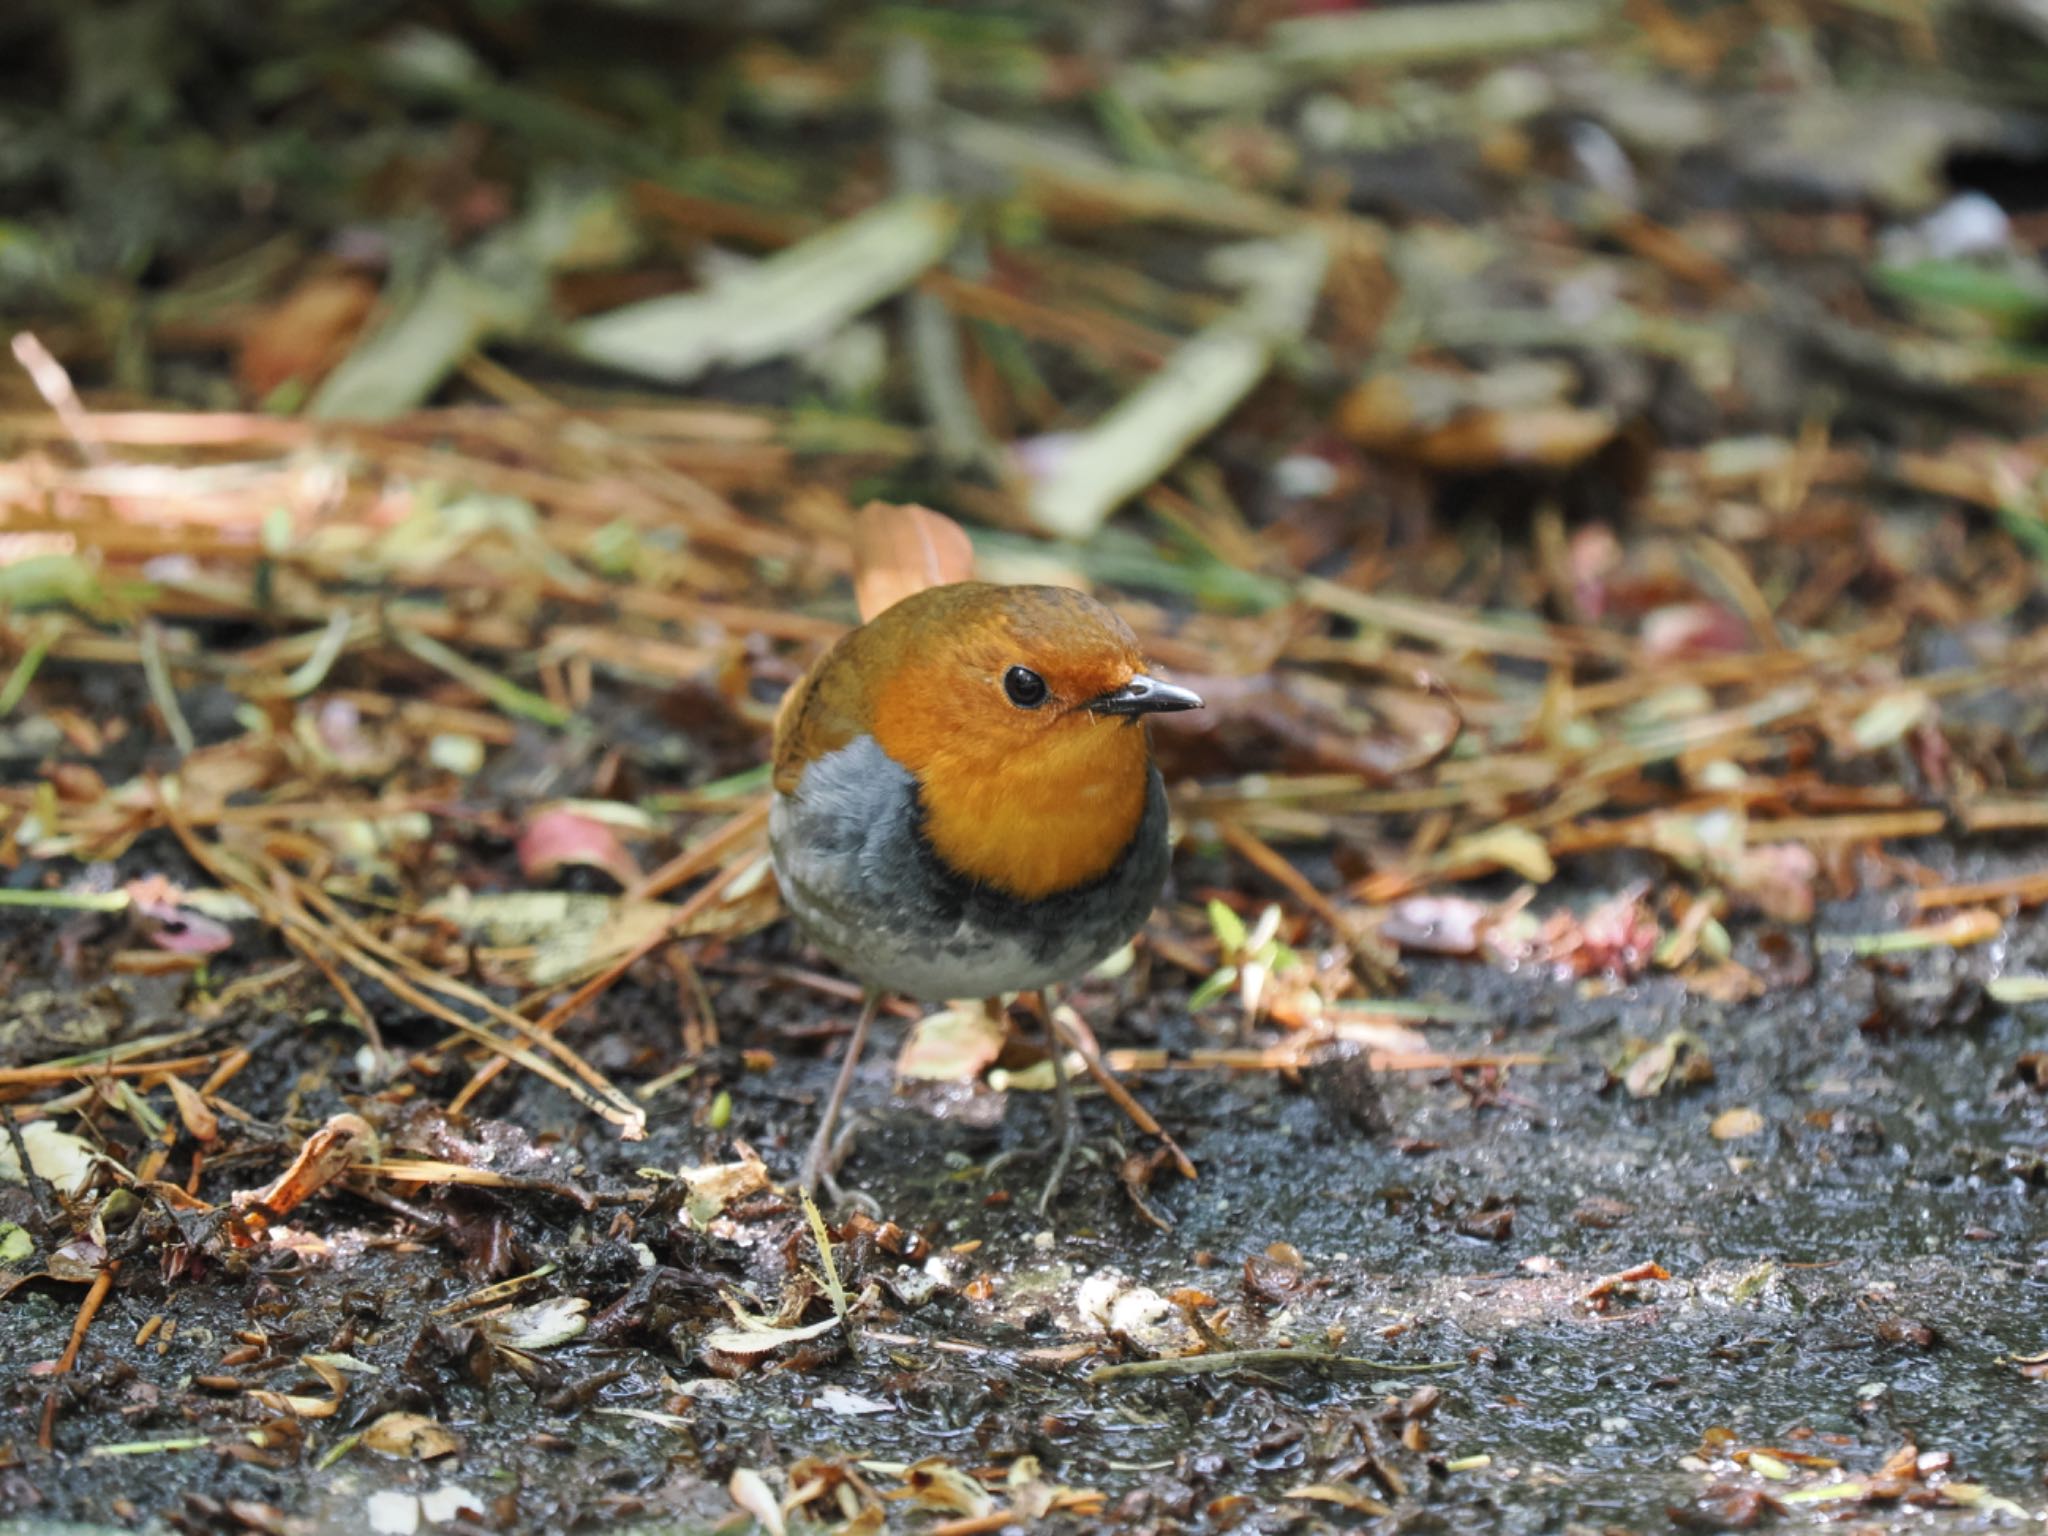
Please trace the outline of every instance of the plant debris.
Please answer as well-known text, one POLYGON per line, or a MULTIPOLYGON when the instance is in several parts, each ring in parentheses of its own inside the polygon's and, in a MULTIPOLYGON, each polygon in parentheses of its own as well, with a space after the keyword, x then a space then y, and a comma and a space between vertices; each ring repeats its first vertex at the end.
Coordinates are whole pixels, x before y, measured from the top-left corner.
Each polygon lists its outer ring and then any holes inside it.
POLYGON ((2042 1516, 2037 1211, 2048 1185, 2048 627, 2046 31, 2025 5, 1687 7, 1588 0, 977 7, 499 5, 409 13, 315 2, 273 16, 139 0, 113 11, 32 3, 1 20, 0 291, 13 360, 0 396, 0 1270, 0 1509, 35 1520, 183 1530, 916 1530, 1237 1530, 1369 1523, 1515 1531, 1863 1523, 1971 1531, 2042 1516), (873 1209, 819 1211, 785 1187, 859 999, 785 924, 766 850, 766 748, 780 699, 826 645, 915 584, 972 577, 1092 589, 1209 705, 1156 731, 1175 832, 1174 885, 1142 935, 1020 1030, 985 999, 904 1007, 901 1050, 855 1088, 873 1122, 843 1171, 873 1209), (1079 1127, 1063 1198, 1040 1214, 1014 1179, 1068 1065, 1079 1127))

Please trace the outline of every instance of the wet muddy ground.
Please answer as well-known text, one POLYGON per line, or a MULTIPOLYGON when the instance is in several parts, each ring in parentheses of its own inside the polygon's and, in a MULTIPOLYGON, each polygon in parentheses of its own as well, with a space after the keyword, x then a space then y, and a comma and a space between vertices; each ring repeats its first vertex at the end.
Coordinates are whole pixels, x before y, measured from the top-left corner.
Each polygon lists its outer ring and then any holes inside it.
MULTIPOLYGON (((834 1248, 850 1289, 874 1286, 862 1326, 780 1351, 773 1368, 706 1370, 705 1336, 732 1323, 722 1289, 774 1314, 816 1259, 796 1209, 757 1191, 699 1230, 680 1210, 679 1188, 641 1175, 728 1160, 743 1141, 787 1178, 830 1072, 816 995, 712 968, 725 1042, 717 1059, 655 1098, 648 1140, 624 1145, 532 1078, 496 1088, 468 1128, 357 1091, 350 1034, 294 1021, 295 999, 272 998, 219 1026, 262 1049, 230 1098, 265 1122, 367 1107, 392 1145, 520 1169, 597 1196, 587 1211, 565 1192, 430 1189, 323 1197, 299 1214, 325 1251, 229 1258, 138 1225, 127 1264, 64 1388, 51 1456, 35 1450, 45 1391, 30 1367, 61 1352, 82 1287, 31 1281, 0 1304, 0 1508, 37 1520, 365 1530, 376 1491, 454 1489, 450 1528, 704 1530, 733 1517, 727 1481, 751 1467, 781 1494, 825 1464, 944 1462, 968 1472, 1036 1457, 1043 1483, 1103 1495, 1048 1527, 1519 1532, 1703 1527, 2002 1529, 2048 1517, 2048 1385, 2024 1363, 2048 1348, 2048 1097, 2038 1073, 2048 1019, 1985 999, 1990 977, 2048 971, 2048 923, 2021 917, 1996 944, 1864 959, 1830 937, 1902 928, 1911 916, 1883 892, 1826 910, 1815 934, 1746 928, 1737 952, 1781 984, 1752 1003, 1711 1003, 1666 980, 1608 990, 1454 962, 1413 965, 1405 989, 1464 1022, 1426 1026, 1447 1050, 1544 1054, 1507 1075, 1373 1074, 1343 1058, 1301 1074, 1153 1073, 1140 1089, 1201 1167, 1197 1184, 1160 1174, 1146 1194, 1173 1229, 1148 1224, 1113 1175, 1122 1121, 1099 1095, 1082 1101, 1095 1159, 1077 1164, 1048 1220, 1031 1212, 1040 1166, 1014 1162, 992 1181, 980 1165, 1044 1130, 1046 1095, 1014 1093, 999 1125, 986 1088, 889 1097, 887 1052, 877 1053, 856 1097, 874 1119, 844 1172, 912 1239, 907 1262, 855 1221, 834 1248), (516 1359, 447 1304, 552 1262, 517 1299, 585 1298, 588 1330, 516 1359), (1190 1311, 1229 1349, 1320 1350, 1374 1363, 1371 1372, 1259 1360, 1209 1375, 1089 1380, 1102 1367, 1195 1348, 1190 1311), (249 1386, 325 1395, 298 1360, 309 1351, 351 1358, 342 1406, 281 1438, 249 1386), (424 1463, 337 1445, 389 1411, 419 1412, 453 1432, 458 1448, 424 1463), (1800 1463, 1814 1456, 1866 1477, 1909 1444, 1926 1458, 1898 1502, 1804 1499, 1842 1474, 1800 1463), (1683 1061, 1656 1097, 1635 1097, 1615 1075, 1630 1047, 1689 1032, 1712 1075, 1683 1061), (155 1313, 179 1322, 167 1347, 131 1342, 155 1313), (115 1457, 95 1446, 198 1442, 115 1457), (718 1092, 731 1092, 729 1125, 708 1127, 718 1092), (1654 1263, 1670 1278, 1598 1282, 1654 1263)), ((676 1003, 659 983, 619 988, 578 1043, 622 1082, 674 1065, 676 1003)), ((1193 1023, 1165 985, 1114 1025, 1125 982, 1092 984, 1077 1001, 1109 1045, 1216 1046, 1223 1023, 1193 1023)), ((175 1008, 180 981, 103 989, 92 1006, 133 1028, 175 1008)), ((279 1127, 273 1145, 206 1172, 210 1199, 269 1178, 298 1137, 279 1127)), ((901 1529, 963 1518, 937 1494, 933 1511, 891 1505, 901 1529)), ((2039 850, 1964 869, 1971 876, 2026 868, 2039 850)), ((908 1485, 874 1466, 858 1475, 888 1493, 908 1485)), ((777 958, 778 935, 734 964, 777 958)), ((17 955, 50 940, 23 926, 17 955)))
POLYGON ((214 953, 123 930, 130 918, 0 909, 0 1072, 172 1035, 192 1091, 237 1047, 253 1055, 188 1121, 164 1081, 79 1095, 68 1066, 0 1085, 134 1167, 169 1133, 161 1189, 104 1177, 94 1207, 0 1181, 0 1531, 669 1532, 788 1530, 1601 1533, 1694 1529, 2036 1531, 2048 1522, 2048 1002, 1997 1002, 1990 983, 2048 976, 2048 916, 1976 907, 1971 943, 1862 954, 1848 940, 1915 926, 1901 861, 1961 881, 2048 869, 2048 843, 1902 845, 1900 828, 2038 826, 2044 470, 2042 4, 1360 7, 1310 3, 1024 6, 212 6, 28 6, 0 4, 0 95, 20 125, 0 163, 0 239, 24 371, 5 374, 0 615, 0 894, 80 904, 154 878, 190 893, 334 897, 307 926, 404 1065, 378 1072, 327 980, 254 919, 214 953), (805 1214, 786 1193, 854 1011, 742 893, 571 1021, 568 1044, 648 1110, 638 1142, 522 1069, 449 1114, 480 1061, 357 962, 356 919, 426 975, 498 980, 500 1004, 553 1000, 428 903, 639 888, 640 870, 730 833, 776 700, 844 620, 856 506, 912 498, 1014 532, 1073 465, 1172 471, 1092 541, 983 541, 984 576, 1097 584, 1211 706, 1162 762, 1253 841, 1180 856, 1178 904, 1131 971, 1072 998, 1102 1042, 1183 1062, 1131 1082, 1201 1168, 1186 1182, 1099 1092, 1081 1099, 1090 1150, 1041 1217, 1042 1162, 989 1163, 1047 1129, 1046 1093, 891 1083, 892 1021, 855 1094, 868 1129, 843 1172, 880 1215, 832 1214, 844 1322, 805 1214), (1219 892, 1285 907, 1290 944, 1328 940, 1322 901, 1509 899, 1465 872, 1557 866, 1530 912, 1592 911, 1641 880, 1670 920, 1808 889, 1758 852, 1780 838, 1860 895, 1801 927, 1729 920, 1757 997, 1714 1001, 1728 970, 1679 960, 1622 983, 1410 955, 1397 1019, 1447 1055, 1523 1065, 1374 1073, 1361 1046, 1286 1072, 1191 1066, 1236 1040, 1231 1002, 1190 1011, 1219 892), (906 204, 919 257, 801 344, 705 351, 701 375, 599 374, 584 324, 668 293, 765 308, 733 275, 793 255, 842 277, 849 221, 906 204), (368 1120, 387 1159, 433 1160, 469 1183, 356 1170, 245 1247, 222 1219, 341 1113, 368 1120), (1128 406, 1254 334, 1273 364, 1130 454, 1128 406), (579 857, 526 859, 526 835, 569 806, 579 857), (1669 864, 1585 854, 1673 832, 1669 864), (400 331, 461 344, 391 370, 400 331), (1730 768, 1747 829, 1709 839, 1730 768), (1274 775, 1355 787, 1262 800, 1274 775), (237 887, 183 851, 262 864, 237 887))

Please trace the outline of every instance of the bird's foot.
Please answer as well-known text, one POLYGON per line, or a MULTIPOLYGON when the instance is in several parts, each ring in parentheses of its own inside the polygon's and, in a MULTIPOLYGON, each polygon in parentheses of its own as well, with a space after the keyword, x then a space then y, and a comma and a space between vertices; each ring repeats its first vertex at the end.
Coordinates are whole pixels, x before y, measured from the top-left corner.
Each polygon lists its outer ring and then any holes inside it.
POLYGON ((1070 1114, 1055 1117, 1055 1126, 1048 1136, 1034 1143, 1005 1150, 989 1160, 983 1167, 984 1174, 992 1179, 1011 1164, 1051 1158, 1052 1166, 1035 1206, 1036 1212, 1043 1217, 1062 1187, 1067 1173, 1077 1153, 1083 1150, 1077 1117, 1070 1114))
POLYGON ((868 1034, 881 1002, 882 994, 870 988, 864 996, 861 1012, 842 1056, 840 1067, 800 1170, 798 1185, 801 1194, 811 1198, 822 1186, 835 1206, 853 1200, 871 1209, 871 1213, 879 1215, 879 1206, 867 1197, 844 1192, 833 1177, 853 1144, 860 1122, 850 1117, 841 1125, 841 1113, 868 1034))
POLYGON ((1079 1145, 1079 1123, 1065 1061, 1067 1047, 1053 1021, 1047 997, 1042 993, 1031 994, 1031 1004, 1046 1035, 1047 1055, 1054 1081, 1053 1129, 1046 1141, 1035 1148, 1019 1148, 997 1156, 987 1167, 991 1174, 1019 1156, 1053 1156, 1053 1166, 1035 1208, 1038 1215, 1043 1218, 1062 1186, 1068 1168, 1079 1145))
POLYGON ((1051 1157, 1052 1166, 1035 1207, 1037 1214, 1043 1217, 1058 1194, 1077 1151, 1083 1150, 1079 1117, 1059 1048, 1051 1056, 1054 1068, 1055 1093, 1051 1113, 1052 1124, 1048 1135, 1039 1142, 1007 1150, 989 1161, 985 1170, 992 1177, 1010 1163, 1026 1159, 1035 1160, 1051 1157))
POLYGON ((878 1220, 882 1212, 878 1201, 865 1193, 843 1187, 836 1176, 856 1141, 861 1126, 857 1118, 835 1128, 822 1124, 813 1139, 800 1168, 798 1186, 801 1194, 814 1198, 822 1189, 830 1208, 852 1205, 878 1220))

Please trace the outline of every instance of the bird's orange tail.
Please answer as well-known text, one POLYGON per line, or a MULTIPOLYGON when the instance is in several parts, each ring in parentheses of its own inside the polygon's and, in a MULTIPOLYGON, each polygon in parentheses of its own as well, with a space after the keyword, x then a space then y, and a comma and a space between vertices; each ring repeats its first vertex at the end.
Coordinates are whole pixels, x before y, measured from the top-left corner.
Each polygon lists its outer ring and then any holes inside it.
POLYGON ((857 514, 854 535, 854 584, 861 621, 866 622, 909 595, 929 587, 974 579, 973 547, 963 529, 948 516, 922 506, 873 501, 857 514))

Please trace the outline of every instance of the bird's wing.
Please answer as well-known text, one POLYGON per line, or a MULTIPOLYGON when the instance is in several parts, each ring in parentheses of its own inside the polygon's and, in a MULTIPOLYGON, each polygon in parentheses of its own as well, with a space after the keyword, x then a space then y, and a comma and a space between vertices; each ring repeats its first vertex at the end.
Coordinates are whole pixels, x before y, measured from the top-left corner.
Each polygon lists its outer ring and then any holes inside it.
POLYGON ((820 689, 820 679, 835 652, 829 651, 783 697, 777 709, 772 760, 772 781, 776 790, 786 795, 793 792, 809 763, 851 740, 855 730, 852 721, 838 717, 843 713, 831 707, 830 689, 820 689))

